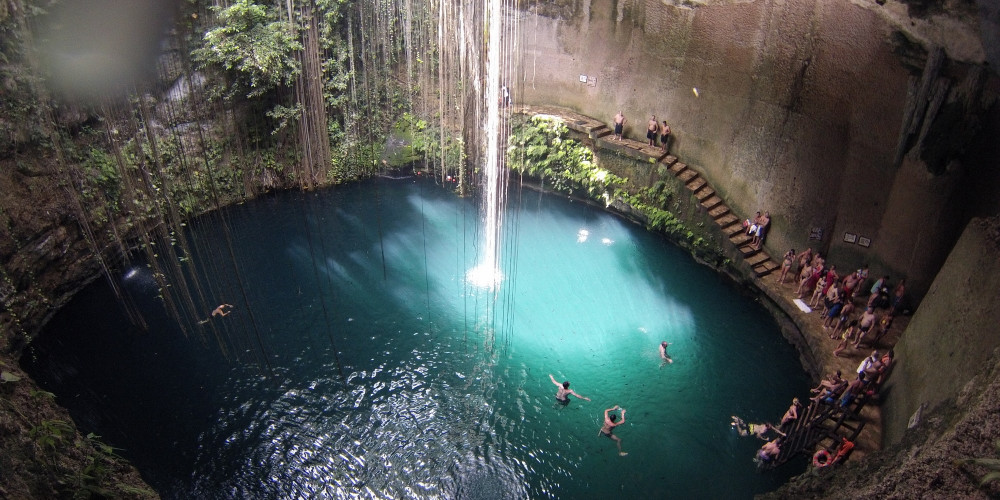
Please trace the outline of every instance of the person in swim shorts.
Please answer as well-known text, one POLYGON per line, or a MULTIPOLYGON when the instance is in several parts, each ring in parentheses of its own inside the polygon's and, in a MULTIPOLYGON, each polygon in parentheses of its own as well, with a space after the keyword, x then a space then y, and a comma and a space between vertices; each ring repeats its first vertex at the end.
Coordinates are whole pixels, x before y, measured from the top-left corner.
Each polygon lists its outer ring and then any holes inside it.
POLYGON ((627 120, 620 109, 614 118, 614 140, 622 141, 623 127, 627 120))
POLYGON ((668 153, 668 142, 670 138, 671 131, 669 126, 666 120, 663 120, 660 129, 660 136, 661 146, 664 153, 668 153))
POLYGON ((590 401, 590 398, 582 396, 569 388, 570 383, 567 381, 560 383, 556 380, 552 374, 550 374, 550 378, 553 383, 559 387, 556 394, 556 400, 562 404, 568 404, 569 400, 567 396, 572 395, 582 400, 590 401))
POLYGON ((656 144, 659 128, 654 114, 650 119, 648 123, 647 130, 647 136, 649 146, 656 146, 656 144))
POLYGON ((613 429, 618 426, 625 423, 625 410, 617 405, 604 411, 604 423, 600 431, 600 434, 610 438, 615 441, 620 456, 625 456, 628 454, 622 451, 620 438, 613 434, 613 429), (616 421, 618 415, 608 413, 620 409, 621 421, 616 421))

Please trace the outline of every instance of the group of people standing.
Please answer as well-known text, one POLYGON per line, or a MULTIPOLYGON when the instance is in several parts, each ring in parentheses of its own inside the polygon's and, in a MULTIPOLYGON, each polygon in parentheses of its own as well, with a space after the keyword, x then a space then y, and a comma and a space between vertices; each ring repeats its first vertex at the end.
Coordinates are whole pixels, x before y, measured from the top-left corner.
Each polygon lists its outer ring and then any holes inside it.
MULTIPOLYGON (((651 116, 647 124, 647 131, 646 136, 649 146, 660 147, 664 153, 668 153, 671 136, 671 130, 666 120, 658 122, 654 114, 651 116)), ((620 109, 614 118, 614 140, 621 141, 623 138, 623 131, 627 120, 620 109)))
POLYGON ((809 307, 820 309, 820 320, 824 329, 829 331, 830 339, 840 341, 832 353, 838 357, 849 345, 856 349, 863 344, 873 345, 880 341, 891 329, 895 316, 903 303, 905 292, 905 280, 900 280, 890 295, 888 282, 891 278, 887 274, 874 282, 863 310, 856 317, 855 299, 858 291, 866 287, 869 276, 869 270, 867 265, 841 278, 834 265, 828 265, 822 255, 810 248, 798 255, 791 248, 784 256, 778 282, 783 284, 794 262, 798 263, 796 296, 800 299, 810 296, 809 307), (884 313, 879 314, 876 309, 887 309, 884 313))

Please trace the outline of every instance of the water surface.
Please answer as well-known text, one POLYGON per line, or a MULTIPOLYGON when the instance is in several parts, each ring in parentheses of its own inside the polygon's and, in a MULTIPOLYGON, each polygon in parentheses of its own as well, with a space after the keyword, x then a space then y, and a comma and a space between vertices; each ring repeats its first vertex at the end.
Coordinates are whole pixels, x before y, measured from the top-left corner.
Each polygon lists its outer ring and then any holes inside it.
POLYGON ((495 292, 471 287, 464 278, 480 254, 476 200, 459 198, 428 181, 383 179, 314 193, 281 193, 207 216, 190 225, 200 283, 212 304, 197 304, 187 337, 162 306, 149 269, 138 263, 122 271, 121 281, 149 322, 148 332, 132 326, 103 281, 87 289, 54 318, 22 363, 72 414, 84 432, 96 432, 132 461, 164 498, 549 498, 745 498, 772 489, 803 467, 799 463, 765 475, 756 472, 752 457, 761 440, 737 437, 728 424, 735 413, 750 421, 778 421, 793 396, 804 396, 809 383, 796 354, 760 304, 659 237, 614 216, 565 199, 512 188, 507 217, 511 229, 503 246, 503 285, 495 292), (627 409, 627 423, 615 429, 629 455, 619 458, 613 442, 598 435, 605 409, 618 404, 627 409), (549 373, 592 400, 557 405, 549 373), (234 304, 233 314, 198 325, 218 302, 234 304), (661 340, 669 341, 674 364, 662 365, 656 348, 661 340), (229 355, 221 354, 212 329, 223 339, 229 355))

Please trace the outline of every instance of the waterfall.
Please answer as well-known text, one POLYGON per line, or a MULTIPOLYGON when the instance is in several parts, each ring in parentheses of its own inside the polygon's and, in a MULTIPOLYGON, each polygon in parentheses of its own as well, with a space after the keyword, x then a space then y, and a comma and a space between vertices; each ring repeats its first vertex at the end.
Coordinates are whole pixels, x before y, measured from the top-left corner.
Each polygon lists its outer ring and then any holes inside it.
POLYGON ((503 0, 486 0, 488 40, 486 70, 486 82, 483 90, 486 107, 486 119, 485 124, 486 144, 482 198, 482 208, 484 232, 483 245, 477 266, 469 271, 468 278, 475 286, 496 290, 504 279, 500 266, 503 215, 506 204, 507 183, 505 153, 500 140, 506 136, 501 118, 501 82, 505 77, 504 64, 508 59, 512 30, 505 29, 503 21, 504 7, 503 0))

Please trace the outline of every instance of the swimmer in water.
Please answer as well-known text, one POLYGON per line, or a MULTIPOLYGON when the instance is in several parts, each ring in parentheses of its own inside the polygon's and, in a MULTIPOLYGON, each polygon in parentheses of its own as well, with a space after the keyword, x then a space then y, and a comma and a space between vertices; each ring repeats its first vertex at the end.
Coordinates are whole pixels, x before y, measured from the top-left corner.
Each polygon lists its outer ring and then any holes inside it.
POLYGON ((557 390, 556 397, 557 401, 563 404, 568 404, 569 400, 567 396, 572 395, 582 400, 590 401, 590 398, 582 396, 569 388, 570 383, 567 381, 560 383, 556 380, 552 374, 550 374, 550 378, 553 383, 559 387, 557 390))
POLYGON ((621 439, 613 434, 613 429, 618 426, 625 423, 625 410, 616 405, 617 406, 605 410, 604 415, 604 423, 600 431, 599 435, 603 435, 612 439, 615 441, 620 456, 626 456, 628 452, 623 452, 621 448, 621 439), (621 421, 616 421, 618 415, 608 413, 620 409, 621 415, 621 421))
POLYGON ((659 346, 659 350, 660 356, 663 361, 660 365, 661 369, 664 364, 672 364, 673 360, 672 359, 667 352, 667 348, 670 344, 664 340, 659 346))
POLYGON ((743 437, 753 435, 763 440, 768 441, 766 434, 769 431, 773 431, 782 437, 786 435, 769 423, 751 423, 747 424, 743 420, 736 416, 732 416, 731 426, 743 437))

